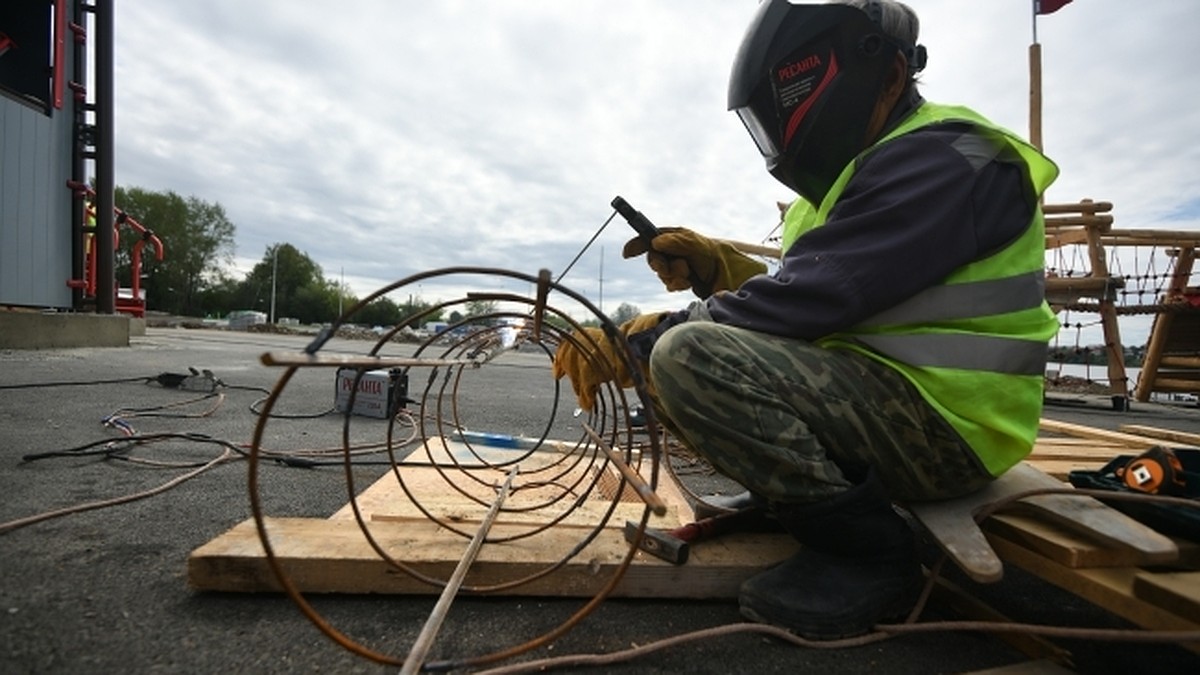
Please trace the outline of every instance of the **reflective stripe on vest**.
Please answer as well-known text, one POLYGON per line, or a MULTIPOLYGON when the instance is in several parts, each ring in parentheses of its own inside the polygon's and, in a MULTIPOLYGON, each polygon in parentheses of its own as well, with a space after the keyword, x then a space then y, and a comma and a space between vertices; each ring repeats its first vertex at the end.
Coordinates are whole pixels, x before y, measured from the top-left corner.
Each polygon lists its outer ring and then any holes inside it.
POLYGON ((926 289, 903 303, 879 313, 854 327, 859 329, 898 324, 921 324, 1002 314, 1039 307, 1044 299, 1044 270, 1035 271, 1011 277, 937 286, 926 289))
POLYGON ((913 366, 924 368, 948 368, 984 371, 1012 375, 1044 375, 1047 350, 1045 342, 965 333, 959 334, 931 333, 927 334, 878 334, 856 335, 854 339, 879 353, 913 366))

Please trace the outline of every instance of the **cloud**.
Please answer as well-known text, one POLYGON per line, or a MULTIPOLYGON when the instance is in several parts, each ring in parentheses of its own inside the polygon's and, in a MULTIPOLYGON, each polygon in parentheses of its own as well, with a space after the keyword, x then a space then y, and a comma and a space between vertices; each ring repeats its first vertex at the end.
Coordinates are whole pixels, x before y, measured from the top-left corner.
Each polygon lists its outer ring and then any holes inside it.
MULTIPOLYGON (((237 258, 251 265, 275 242, 289 242, 317 261, 331 279, 343 273, 359 297, 410 274, 453 265, 482 265, 534 274, 543 267, 557 276, 611 214, 609 201, 619 193, 660 225, 685 224, 712 235, 754 242, 762 240, 778 220, 774 203, 790 194, 769 176, 737 117, 726 110, 725 92, 731 60, 756 3, 749 0, 579 0, 575 1, 285 3, 279 0, 184 3, 126 0, 117 4, 117 182, 220 202, 237 228, 237 258)), ((1200 49, 1187 31, 1200 17, 1196 3, 1088 0, 1038 20, 1044 80, 1043 126, 1047 150, 1063 169, 1050 201, 1113 200, 1119 227, 1198 229, 1200 124, 1190 110, 1199 91, 1193 71, 1200 49)), ((931 53, 921 89, 930 100, 968 105, 1023 134, 1028 132, 1030 9, 1013 0, 910 0, 922 19, 922 39, 931 53)), ((622 260, 618 251, 632 231, 614 220, 563 281, 613 310, 624 301, 648 311, 681 307, 691 298, 664 292, 642 262, 622 260)))

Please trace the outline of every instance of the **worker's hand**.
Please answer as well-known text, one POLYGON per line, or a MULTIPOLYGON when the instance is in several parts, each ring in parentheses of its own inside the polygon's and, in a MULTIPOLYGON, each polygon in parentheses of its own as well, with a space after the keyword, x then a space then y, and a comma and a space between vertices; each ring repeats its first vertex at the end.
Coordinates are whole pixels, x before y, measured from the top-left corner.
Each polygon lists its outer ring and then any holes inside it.
POLYGON ((716 292, 735 289, 752 276, 766 272, 767 265, 742 253, 730 244, 714 240, 685 228, 667 227, 648 245, 642 238, 630 239, 623 248, 623 257, 630 258, 646 253, 648 263, 669 291, 680 291, 690 288, 701 300, 716 292))
MULTIPOLYGON (((553 361, 552 373, 556 380, 566 375, 570 380, 580 408, 591 411, 595 404, 596 394, 604 383, 614 380, 621 388, 633 386, 633 381, 624 361, 616 351, 624 345, 615 344, 606 337, 600 328, 584 328, 573 334, 574 341, 565 339, 558 348, 553 361)), ((658 313, 638 316, 624 323, 618 329, 625 337, 655 327, 666 314, 658 313)))

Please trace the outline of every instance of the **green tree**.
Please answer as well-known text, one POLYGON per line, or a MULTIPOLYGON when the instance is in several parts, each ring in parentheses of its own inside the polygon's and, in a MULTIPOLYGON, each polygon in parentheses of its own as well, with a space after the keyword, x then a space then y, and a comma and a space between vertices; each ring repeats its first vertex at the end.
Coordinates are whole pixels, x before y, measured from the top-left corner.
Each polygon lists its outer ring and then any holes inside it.
POLYGON ((626 303, 622 303, 609 317, 612 322, 618 326, 629 320, 641 315, 641 311, 637 306, 626 303))
POLYGON ((252 309, 270 314, 273 297, 275 308, 275 318, 292 317, 304 323, 320 323, 332 321, 338 314, 339 286, 325 279, 320 266, 307 255, 288 243, 278 244, 267 247, 262 259, 247 274, 237 295, 240 309, 252 309))
MULTIPOLYGON (((320 277, 307 285, 298 288, 290 300, 288 316, 297 318, 300 322, 309 324, 330 322, 338 316, 338 297, 336 285, 320 277)), ((277 318, 282 315, 277 314, 277 318)))
MULTIPOLYGON (((156 192, 136 187, 116 187, 114 194, 115 205, 157 236, 163 242, 164 260, 155 260, 151 247, 147 246, 142 251, 142 286, 145 290, 148 309, 186 315, 202 315, 200 299, 206 290, 221 284, 220 270, 229 265, 232 256, 235 228, 219 203, 210 203, 191 196, 184 198, 172 191, 156 192)), ((119 285, 127 287, 131 284, 131 253, 139 238, 131 229, 122 226, 118 250, 115 254, 115 269, 119 285)))
POLYGON ((398 323, 401 317, 401 310, 395 302, 385 296, 377 299, 368 304, 356 313, 351 319, 355 323, 371 326, 392 326, 398 323))
POLYGON ((469 300, 465 303, 466 317, 472 317, 490 314, 496 312, 498 306, 498 302, 493 300, 469 300))
POLYGON ((419 298, 410 295, 406 302, 398 305, 399 315, 397 322, 407 321, 412 317, 416 315, 422 315, 419 321, 412 325, 413 328, 419 328, 425 323, 437 321, 441 320, 444 312, 440 309, 424 314, 428 310, 433 306, 433 303, 427 302, 419 298))
POLYGON ((246 276, 238 295, 240 310, 256 310, 271 314, 271 299, 275 300, 275 319, 294 317, 305 323, 331 322, 337 314, 337 291, 331 291, 332 303, 322 297, 322 290, 327 284, 318 264, 291 244, 272 244, 246 276), (317 291, 306 291, 303 295, 300 290, 317 285, 317 291), (311 322, 308 317, 323 313, 323 317, 311 322), (316 300, 319 307, 306 306, 316 300))
POLYGON ((198 293, 197 303, 198 311, 197 316, 216 318, 224 317, 231 311, 239 306, 238 298, 241 282, 222 272, 216 272, 217 282, 209 284, 198 293))

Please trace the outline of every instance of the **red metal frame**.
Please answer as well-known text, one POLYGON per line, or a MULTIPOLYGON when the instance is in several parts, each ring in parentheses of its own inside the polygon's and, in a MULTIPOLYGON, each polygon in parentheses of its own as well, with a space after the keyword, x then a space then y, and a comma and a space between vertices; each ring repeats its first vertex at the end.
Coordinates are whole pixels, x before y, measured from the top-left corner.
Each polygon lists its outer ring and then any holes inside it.
MULTIPOLYGON (((153 246, 155 259, 159 261, 164 260, 164 251, 162 241, 149 229, 120 209, 114 207, 113 236, 113 246, 115 250, 119 245, 120 225, 128 225, 140 238, 132 247, 130 269, 132 298, 115 297, 115 307, 117 311, 141 318, 145 313, 145 302, 141 296, 141 269, 143 250, 148 242, 153 246)), ((97 258, 95 248, 95 192, 90 188, 84 188, 80 193, 86 196, 83 230, 85 261, 83 280, 71 279, 66 284, 71 287, 83 289, 85 297, 95 298, 97 288, 97 258)), ((115 294, 119 291, 119 287, 113 290, 115 294)))

